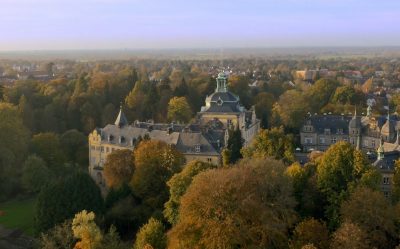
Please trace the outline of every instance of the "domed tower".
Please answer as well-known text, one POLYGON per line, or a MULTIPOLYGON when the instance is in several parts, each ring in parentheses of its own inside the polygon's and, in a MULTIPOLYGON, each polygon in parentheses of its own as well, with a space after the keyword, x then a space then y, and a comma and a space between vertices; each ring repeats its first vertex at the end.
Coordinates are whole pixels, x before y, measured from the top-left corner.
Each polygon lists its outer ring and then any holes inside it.
POLYGON ((384 141, 387 142, 393 142, 395 139, 396 133, 395 129, 395 125, 393 121, 391 120, 390 119, 390 115, 388 110, 388 112, 387 119, 384 125, 382 126, 381 131, 381 135, 384 141))
POLYGON ((360 146, 361 134, 362 125, 361 124, 361 117, 357 116, 357 112, 355 108, 354 117, 350 120, 349 125, 349 131, 350 143, 358 147, 360 146))

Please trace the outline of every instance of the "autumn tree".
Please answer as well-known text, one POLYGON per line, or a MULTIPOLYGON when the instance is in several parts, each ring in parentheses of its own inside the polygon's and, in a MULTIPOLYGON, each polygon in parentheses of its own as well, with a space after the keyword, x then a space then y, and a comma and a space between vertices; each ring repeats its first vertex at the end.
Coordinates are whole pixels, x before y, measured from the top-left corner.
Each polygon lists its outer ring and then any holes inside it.
POLYGON ((173 147, 163 142, 156 140, 149 140, 141 142, 134 152, 134 161, 135 169, 130 184, 135 195, 142 199, 144 205, 148 206, 151 212, 158 211, 162 211, 163 204, 168 200, 168 191, 166 183, 174 174, 180 171, 184 160, 183 155, 173 147))
POLYGON ((179 214, 180 200, 185 193, 187 189, 190 185, 194 177, 198 174, 209 169, 215 168, 216 166, 212 164, 200 161, 194 160, 196 161, 192 161, 185 165, 182 171, 174 175, 167 183, 169 190, 170 196, 169 200, 165 204, 164 215, 167 220, 172 224, 176 224, 179 218, 179 214))
POLYGON ((75 215, 72 222, 72 230, 75 238, 79 240, 75 245, 74 249, 95 249, 101 242, 102 238, 102 234, 100 228, 96 224, 94 220, 96 215, 92 212, 88 212, 84 210, 75 215))
POLYGON ((294 153, 293 138, 290 134, 285 134, 283 127, 278 128, 272 128, 268 130, 261 130, 255 137, 251 145, 243 150, 243 155, 246 157, 271 157, 275 159, 279 160, 283 159, 284 162, 289 163, 294 161, 294 153))
POLYGON ((344 222, 339 228, 339 229, 334 232, 332 236, 331 248, 333 249, 337 248, 346 249, 370 249, 371 247, 367 233, 357 225, 349 222, 344 222))
POLYGON ((400 160, 396 160, 395 164, 395 168, 394 173, 392 180, 393 187, 392 190, 392 200, 397 203, 400 199, 400 160))
POLYGON ((310 218, 299 223, 295 228, 293 234, 293 238, 291 239, 290 246, 291 249, 300 249, 304 246, 308 244, 312 244, 319 249, 329 249, 329 232, 325 224, 313 218, 310 218))
POLYGON ((185 97, 174 97, 169 101, 168 106, 168 119, 171 121, 176 121, 179 123, 186 123, 190 120, 192 116, 192 112, 188 103, 185 97))
POLYGON ((54 227, 46 232, 47 233, 42 233, 39 239, 39 244, 40 248, 45 249, 69 249, 73 248, 76 242, 73 233, 71 229, 72 222, 71 220, 67 220, 62 223, 58 224, 54 227))
POLYGON ((165 231, 165 227, 164 226, 160 221, 153 218, 150 218, 148 222, 140 228, 140 229, 136 236, 136 239, 134 244, 133 249, 142 249, 150 246, 150 248, 157 249, 165 249, 167 243, 165 231))
POLYGON ((118 188, 124 184, 128 184, 131 179, 134 171, 133 158, 133 151, 126 149, 124 150, 116 150, 107 155, 106 161, 104 167, 103 173, 107 186, 111 188, 118 188))
POLYGON ((385 198, 381 192, 372 190, 364 187, 359 187, 351 194, 348 200, 343 203, 341 208, 342 220, 345 222, 349 222, 358 225, 367 235, 369 239, 371 248, 373 247, 380 248, 391 248, 395 246, 397 235, 395 222, 396 220, 396 214, 394 209, 390 202, 385 198))
POLYGON ((233 167, 209 170, 194 177, 193 181, 182 198, 178 222, 168 234, 169 248, 283 248, 287 247, 287 230, 294 222, 296 215, 293 209, 295 204, 289 180, 284 173, 284 165, 280 162, 268 159, 249 159, 240 161, 238 165, 233 167))

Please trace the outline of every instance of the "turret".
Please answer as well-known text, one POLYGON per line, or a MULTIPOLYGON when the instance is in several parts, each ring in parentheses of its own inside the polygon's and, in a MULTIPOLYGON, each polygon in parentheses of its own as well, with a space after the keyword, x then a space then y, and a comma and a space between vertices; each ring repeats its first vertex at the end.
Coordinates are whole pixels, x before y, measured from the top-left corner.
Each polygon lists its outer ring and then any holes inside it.
POLYGON ((115 122, 115 125, 119 127, 120 128, 121 128, 126 125, 128 125, 128 122, 126 117, 123 111, 122 103, 121 102, 120 109, 119 113, 115 122))
POLYGON ((352 119, 350 120, 349 125, 349 129, 350 143, 354 145, 355 146, 360 146, 359 141, 361 138, 361 129, 362 127, 361 122, 361 118, 357 116, 357 110, 355 109, 354 115, 352 119))
POLYGON ((227 88, 226 83, 227 79, 225 74, 224 72, 220 72, 218 75, 218 77, 216 79, 217 83, 217 87, 215 91, 218 92, 227 92, 227 88))

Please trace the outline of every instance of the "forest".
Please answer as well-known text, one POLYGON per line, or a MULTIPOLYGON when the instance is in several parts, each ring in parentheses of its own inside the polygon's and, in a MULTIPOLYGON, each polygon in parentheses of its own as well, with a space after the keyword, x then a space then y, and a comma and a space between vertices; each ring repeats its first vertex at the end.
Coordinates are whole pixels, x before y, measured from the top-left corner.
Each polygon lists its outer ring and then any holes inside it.
MULTIPOLYGON (((368 57, 326 59, 276 59, 256 58, 213 60, 182 60, 146 59, 90 61, 55 60, 51 61, 0 61, 0 70, 13 84, 0 84, 0 225, 2 204, 14 200, 33 199, 32 248, 134 249, 195 248, 289 248, 293 249, 364 248, 396 248, 400 243, 400 162, 396 162, 392 193, 389 199, 380 192, 381 176, 365 155, 345 142, 337 142, 325 152, 309 153, 309 162, 302 166, 295 158, 295 148, 300 146, 298 133, 307 115, 315 113, 332 113, 337 114, 353 112, 355 106, 365 113, 367 98, 383 86, 386 79, 396 82, 390 88, 396 89, 400 80, 400 61, 368 57), (248 148, 229 148, 235 155, 218 166, 198 161, 185 162, 182 153, 162 142, 144 139, 133 150, 117 150, 107 157, 104 169, 108 193, 104 196, 88 174, 88 134, 98 127, 113 123, 122 105, 130 123, 136 120, 145 121, 187 123, 194 119, 204 102, 205 97, 215 91, 215 75, 222 70, 229 73, 228 86, 246 108, 254 107, 262 129, 248 148), (47 81, 33 78, 20 79, 12 64, 36 63, 51 76, 47 81), (316 75, 309 83, 297 77, 296 70, 327 68, 338 72, 335 77, 323 77, 316 75), (362 73, 364 80, 348 82, 343 72, 354 69, 362 73), (375 71, 384 71, 385 79, 376 79, 375 71)), ((386 104, 394 111, 400 110, 400 94, 393 90, 389 97, 377 102, 373 110, 375 115, 386 114, 386 104)))

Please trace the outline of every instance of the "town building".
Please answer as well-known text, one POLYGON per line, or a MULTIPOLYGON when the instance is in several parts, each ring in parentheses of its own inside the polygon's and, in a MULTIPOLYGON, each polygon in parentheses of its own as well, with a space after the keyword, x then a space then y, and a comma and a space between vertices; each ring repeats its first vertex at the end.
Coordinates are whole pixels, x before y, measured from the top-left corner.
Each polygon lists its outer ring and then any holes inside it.
POLYGON ((126 149, 133 150, 139 140, 146 138, 163 141, 173 146, 184 155, 186 161, 199 160, 216 164, 220 164, 221 160, 221 152, 226 145, 229 137, 229 130, 239 128, 241 132, 245 147, 252 141, 253 137, 257 134, 260 127, 260 122, 256 117, 254 109, 250 110, 246 110, 240 103, 239 97, 228 91, 227 86, 227 76, 223 73, 219 73, 216 79, 217 86, 214 93, 206 97, 205 104, 197 114, 195 121, 189 124, 142 122, 136 121, 130 124, 125 115, 121 106, 119 113, 114 124, 109 124, 102 128, 96 128, 89 136, 89 171, 91 175, 97 183, 104 186, 104 182, 102 173, 104 164, 108 154, 115 150, 126 149))

